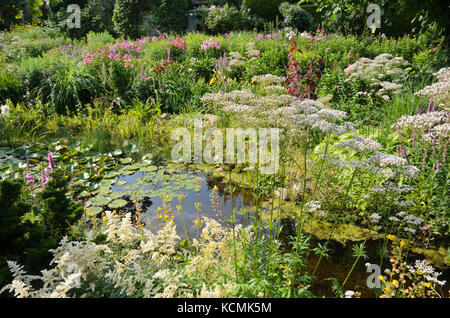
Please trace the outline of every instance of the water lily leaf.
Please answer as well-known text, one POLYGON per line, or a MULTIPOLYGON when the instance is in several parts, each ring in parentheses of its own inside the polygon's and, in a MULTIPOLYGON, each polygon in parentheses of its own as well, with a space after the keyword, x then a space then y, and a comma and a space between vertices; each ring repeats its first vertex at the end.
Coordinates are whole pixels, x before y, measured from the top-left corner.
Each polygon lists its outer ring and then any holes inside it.
POLYGON ((109 172, 102 177, 105 179, 110 179, 115 178, 117 174, 115 172, 111 171, 112 172, 109 172))
POLYGON ((121 186, 127 183, 128 182, 124 180, 120 180, 118 181, 117 181, 116 185, 121 186))
POLYGON ((102 212, 104 210, 100 207, 92 206, 94 207, 90 207, 86 209, 86 214, 89 215, 94 215, 94 216, 102 212))
POLYGON ((90 193, 86 191, 84 191, 80 193, 78 197, 81 198, 85 198, 90 196, 90 193))
POLYGON ((90 200, 91 204, 95 206, 104 206, 111 202, 111 199, 102 195, 99 194, 90 200))
POLYGON ((123 195, 123 193, 117 192, 111 192, 113 193, 109 194, 109 197, 113 200, 121 198, 123 195))
POLYGON ((108 204, 108 207, 114 209, 119 209, 124 207, 129 203, 125 200, 121 199, 117 199, 108 204))
POLYGON ((133 162, 133 159, 131 158, 122 158, 124 159, 119 159, 120 163, 125 164, 129 164, 133 162))

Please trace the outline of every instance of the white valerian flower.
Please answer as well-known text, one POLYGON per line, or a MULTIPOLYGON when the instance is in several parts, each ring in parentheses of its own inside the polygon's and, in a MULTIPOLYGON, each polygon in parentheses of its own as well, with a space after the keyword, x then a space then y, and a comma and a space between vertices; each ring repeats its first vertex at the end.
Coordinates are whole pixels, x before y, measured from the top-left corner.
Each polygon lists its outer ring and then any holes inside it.
POLYGON ((370 215, 370 221, 373 223, 378 223, 378 222, 381 218, 381 217, 378 213, 374 213, 370 215))
POLYGON ((345 293, 345 298, 352 298, 355 294, 355 292, 350 290, 347 290, 345 293))
POLYGON ((348 147, 354 150, 359 151, 373 151, 378 149, 381 148, 381 144, 369 138, 366 138, 358 135, 347 141, 340 142, 336 144, 335 143, 335 147, 348 147))
POLYGON ((9 106, 7 105, 2 105, 1 107, 0 105, 1 113, 2 117, 5 118, 9 116, 10 110, 9 106))
POLYGON ((415 95, 430 97, 432 97, 434 102, 440 106, 444 109, 449 110, 450 100, 450 67, 446 67, 441 69, 437 72, 433 74, 439 81, 430 85, 415 93, 415 95))

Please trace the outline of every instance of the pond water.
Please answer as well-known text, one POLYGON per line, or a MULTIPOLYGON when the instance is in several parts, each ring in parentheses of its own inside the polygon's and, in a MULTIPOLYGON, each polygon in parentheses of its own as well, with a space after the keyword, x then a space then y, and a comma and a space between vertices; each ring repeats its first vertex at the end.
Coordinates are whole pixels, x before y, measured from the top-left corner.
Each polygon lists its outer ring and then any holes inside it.
MULTIPOLYGON (((204 217, 212 218, 227 226, 231 226, 232 205, 236 212, 246 207, 245 219, 241 213, 236 213, 236 224, 250 225, 255 215, 251 211, 255 204, 251 191, 237 188, 231 201, 231 195, 226 191, 226 185, 218 179, 213 178, 210 174, 196 171, 181 171, 171 172, 162 167, 153 166, 124 175, 119 175, 111 183, 109 196, 124 199, 128 202, 124 209, 133 211, 135 205, 130 202, 136 199, 144 208, 141 220, 153 231, 157 231, 162 223, 163 206, 168 207, 173 211, 173 219, 177 227, 177 232, 181 239, 186 239, 186 228, 190 239, 195 238, 199 235, 199 228, 194 220, 204 217), (178 197, 181 193, 185 195, 182 205, 182 213, 178 213, 177 206, 181 204, 178 197), (198 209, 196 206, 199 201, 201 205, 198 209)), ((311 287, 311 291, 318 297, 335 297, 332 291, 330 277, 336 277, 341 284, 352 266, 354 259, 350 256, 352 244, 341 246, 332 241, 331 258, 322 260, 317 272, 317 278, 311 287)), ((366 273, 365 262, 378 263, 380 259, 375 255, 380 242, 368 242, 367 246, 369 259, 359 261, 348 281, 347 287, 361 293, 363 297, 375 297, 375 295, 367 286, 366 281, 370 273, 366 273)), ((294 235, 293 220, 285 218, 281 220, 284 229, 280 235, 280 240, 285 241, 288 235, 294 235)), ((306 270, 311 274, 317 261, 317 256, 310 255, 306 265, 306 270)), ((319 243, 312 239, 313 245, 319 243)), ((444 276, 448 276, 447 270, 444 276)))
POLYGON ((223 223, 231 224, 232 206, 236 212, 236 224, 251 224, 253 215, 245 212, 245 220, 241 212, 242 207, 250 207, 255 205, 251 196, 242 189, 234 193, 231 201, 231 195, 225 191, 225 185, 207 173, 186 171, 170 173, 160 168, 153 173, 138 171, 130 175, 120 175, 116 183, 111 188, 111 192, 129 193, 133 199, 133 192, 137 197, 146 198, 144 201, 145 211, 141 220, 152 230, 158 230, 164 216, 164 204, 173 211, 173 218, 179 235, 182 239, 186 238, 185 227, 188 231, 190 238, 197 237, 198 231, 195 220, 205 217, 211 218, 223 223), (179 213, 177 207, 180 203, 179 194, 184 194, 182 205, 182 213, 179 213), (200 207, 195 206, 200 202, 200 207))

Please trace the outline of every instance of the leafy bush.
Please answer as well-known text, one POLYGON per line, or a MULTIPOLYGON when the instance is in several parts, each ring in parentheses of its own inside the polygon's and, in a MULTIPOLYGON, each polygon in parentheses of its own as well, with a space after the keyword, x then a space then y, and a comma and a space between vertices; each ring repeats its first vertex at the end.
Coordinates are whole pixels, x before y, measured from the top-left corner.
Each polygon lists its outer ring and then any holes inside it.
POLYGON ((189 8, 190 4, 190 0, 180 0, 176 1, 166 0, 161 0, 159 5, 153 13, 156 25, 158 29, 162 32, 182 32, 186 29, 187 23, 187 12, 189 8))
POLYGON ((45 189, 40 195, 38 202, 32 203, 29 191, 25 188, 23 181, 19 179, 13 180, 4 180, 0 182, 0 198, 2 205, 0 212, 0 244, 1 248, 0 265, 0 285, 4 285, 10 277, 6 262, 7 260, 19 261, 24 264, 26 269, 36 274, 47 264, 51 258, 48 250, 56 247, 58 242, 68 231, 69 227, 77 221, 81 216, 83 209, 81 205, 73 202, 66 197, 68 190, 68 182, 63 171, 57 170, 50 174, 50 178, 45 189))
POLYGON ((306 11, 299 6, 294 4, 290 4, 284 1, 280 6, 279 10, 282 14, 284 18, 283 23, 285 27, 290 27, 296 29, 301 32, 311 30, 313 27, 313 20, 311 15, 306 11))
POLYGON ((9 70, 2 67, 0 70, 0 104, 5 103, 6 99, 11 99, 15 104, 22 99, 25 91, 23 84, 20 79, 14 71, 13 73, 13 69, 9 70))
POLYGON ((279 7, 283 0, 243 0, 243 9, 250 9, 250 12, 266 20, 274 21, 279 13, 279 7))
POLYGON ((206 18, 206 24, 210 31, 214 34, 221 33, 225 33, 231 31, 242 30, 256 28, 263 26, 263 21, 259 18, 252 15, 246 10, 240 10, 232 6, 226 5, 222 7, 211 7, 206 18))
POLYGON ((75 112, 77 107, 81 106, 90 101, 91 96, 95 96, 98 89, 98 85, 94 76, 90 75, 81 64, 72 62, 54 64, 46 71, 42 74, 36 74, 41 79, 38 85, 34 90, 34 94, 42 97, 44 103, 50 102, 58 114, 65 114, 68 112, 75 112))

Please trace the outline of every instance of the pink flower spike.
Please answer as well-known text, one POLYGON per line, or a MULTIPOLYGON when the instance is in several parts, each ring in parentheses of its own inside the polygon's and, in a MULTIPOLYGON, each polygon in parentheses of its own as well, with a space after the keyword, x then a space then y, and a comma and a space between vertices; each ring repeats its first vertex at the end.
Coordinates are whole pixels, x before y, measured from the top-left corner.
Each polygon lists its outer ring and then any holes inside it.
POLYGON ((54 162, 52 153, 50 153, 52 152, 48 153, 48 159, 49 165, 51 169, 51 171, 55 171, 54 170, 56 167, 54 162))

